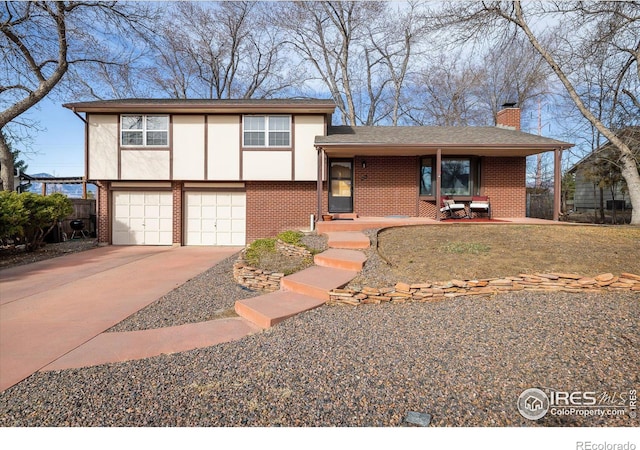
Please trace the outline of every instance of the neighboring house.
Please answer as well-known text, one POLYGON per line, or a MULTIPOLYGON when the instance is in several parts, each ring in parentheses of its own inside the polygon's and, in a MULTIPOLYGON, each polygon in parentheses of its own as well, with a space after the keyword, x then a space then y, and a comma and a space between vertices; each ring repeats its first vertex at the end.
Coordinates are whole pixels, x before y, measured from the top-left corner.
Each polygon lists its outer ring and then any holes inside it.
POLYGON ((497 127, 333 127, 330 121, 336 105, 331 100, 295 99, 289 100, 114 100, 64 104, 86 122, 86 178, 98 184, 98 238, 101 243, 168 245, 239 245, 289 229, 308 227, 310 219, 328 213, 350 213, 362 216, 382 216, 397 215, 440 218, 438 196, 448 194, 462 200, 478 194, 490 196, 493 217, 525 217, 525 156, 567 148, 572 144, 520 132, 520 110, 512 107, 500 112, 497 127))
MULTIPOLYGON (((579 211, 594 210, 599 209, 601 204, 607 209, 612 209, 614 197, 609 187, 605 187, 601 190, 598 186, 598 181, 589 176, 590 168, 594 161, 600 157, 610 159, 618 152, 611 143, 608 142, 587 155, 568 170, 569 173, 575 173, 574 210, 579 211)), ((639 162, 640 160, 640 127, 627 127, 618 133, 619 137, 628 144, 637 156, 639 162)), ((618 183, 614 191, 616 200, 619 210, 624 202, 624 209, 631 209, 630 197, 622 192, 622 187, 623 183, 618 183)), ((611 168, 615 170, 616 166, 612 164, 611 168)))

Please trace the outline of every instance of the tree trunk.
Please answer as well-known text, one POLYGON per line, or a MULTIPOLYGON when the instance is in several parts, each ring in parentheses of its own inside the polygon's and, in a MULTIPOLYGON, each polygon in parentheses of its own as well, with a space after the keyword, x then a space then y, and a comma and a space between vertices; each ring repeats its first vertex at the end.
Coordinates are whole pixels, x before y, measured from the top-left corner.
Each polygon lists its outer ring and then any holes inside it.
POLYGON ((13 156, 2 132, 0 135, 0 190, 13 191, 14 189, 14 169, 13 156))

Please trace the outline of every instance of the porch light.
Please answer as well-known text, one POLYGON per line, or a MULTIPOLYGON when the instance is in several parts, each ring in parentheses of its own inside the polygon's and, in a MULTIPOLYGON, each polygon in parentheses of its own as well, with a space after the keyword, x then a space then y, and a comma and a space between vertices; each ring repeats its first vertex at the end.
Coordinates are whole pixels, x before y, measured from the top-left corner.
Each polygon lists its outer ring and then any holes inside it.
POLYGON ((366 167, 366 162, 364 159, 362 162, 362 168, 365 169, 366 167))

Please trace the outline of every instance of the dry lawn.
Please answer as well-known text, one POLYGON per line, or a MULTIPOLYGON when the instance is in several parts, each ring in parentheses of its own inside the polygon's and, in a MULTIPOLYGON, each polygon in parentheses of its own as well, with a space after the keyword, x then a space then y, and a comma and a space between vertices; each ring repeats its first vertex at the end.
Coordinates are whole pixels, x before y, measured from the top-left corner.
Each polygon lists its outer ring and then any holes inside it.
POLYGON ((588 276, 611 272, 617 275, 623 272, 640 274, 640 228, 628 226, 561 226, 455 224, 451 225, 419 226, 393 228, 381 231, 378 236, 378 253, 391 265, 390 269, 399 280, 411 283, 448 280, 453 278, 466 279, 515 276, 520 273, 551 272, 575 273, 588 276))

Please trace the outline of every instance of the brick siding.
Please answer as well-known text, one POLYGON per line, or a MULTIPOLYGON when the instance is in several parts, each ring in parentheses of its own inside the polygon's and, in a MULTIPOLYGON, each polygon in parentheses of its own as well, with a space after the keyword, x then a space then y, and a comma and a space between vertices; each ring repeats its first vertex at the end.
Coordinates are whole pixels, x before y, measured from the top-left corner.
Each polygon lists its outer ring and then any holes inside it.
POLYGON ((361 216, 381 217, 393 215, 418 216, 418 203, 419 159, 415 157, 386 157, 356 157, 354 165, 354 211, 361 216), (362 167, 362 161, 366 161, 366 168, 362 167))
MULTIPOLYGON (((435 201, 418 200, 419 157, 380 157, 355 157, 354 162, 354 212, 360 216, 381 217, 392 215, 428 217, 435 218, 437 206, 435 201), (364 160, 367 167, 361 167, 364 160)), ((258 238, 272 237, 280 232, 293 229, 308 229, 311 214, 317 214, 316 182, 258 181, 246 183, 246 209, 247 223, 246 234, 247 244, 258 238)), ((526 213, 526 159, 522 157, 501 158, 489 157, 481 159, 482 194, 490 197, 493 217, 524 217, 526 213)), ((98 184, 97 231, 99 244, 111 243, 110 208, 111 195, 108 182, 102 181, 98 184)), ((175 180, 172 184, 173 210, 173 244, 183 243, 183 183, 175 180)), ((328 198, 327 185, 323 182, 322 213, 328 213, 328 198)))
POLYGON ((110 202, 111 198, 109 190, 109 181, 100 181, 95 183, 98 187, 97 198, 97 215, 96 222, 98 243, 103 245, 111 243, 110 220, 110 202))
POLYGON ((179 181, 173 181, 172 184, 173 210, 173 238, 172 242, 175 244, 182 244, 182 220, 183 212, 182 208, 183 202, 183 196, 182 189, 183 183, 179 181))
POLYGON ((491 205, 492 216, 496 218, 503 217, 507 218, 522 217, 526 217, 526 157, 520 157, 501 158, 495 157, 488 157, 483 159, 482 164, 482 194, 489 196, 491 205))
MULTIPOLYGON (((251 243, 256 239, 274 236, 283 231, 309 228, 311 214, 317 215, 317 198, 315 182, 246 182, 246 203, 247 226, 246 231, 247 243, 251 243)), ((323 190, 323 213, 326 212, 326 185, 323 190)))

